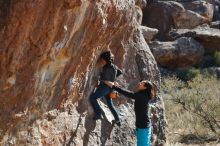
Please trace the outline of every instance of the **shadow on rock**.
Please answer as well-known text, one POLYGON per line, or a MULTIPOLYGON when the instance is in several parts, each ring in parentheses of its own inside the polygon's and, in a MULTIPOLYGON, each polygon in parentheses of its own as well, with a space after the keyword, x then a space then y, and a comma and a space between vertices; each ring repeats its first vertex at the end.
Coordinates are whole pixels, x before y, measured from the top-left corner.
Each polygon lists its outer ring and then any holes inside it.
POLYGON ((80 123, 81 125, 82 120, 82 116, 81 114, 78 120, 77 126, 75 130, 76 131, 72 131, 70 140, 69 141, 66 146, 70 146, 72 142, 73 143, 74 143, 74 139, 77 135, 77 133, 80 123))
MULTIPOLYGON (((103 115, 104 117, 105 118, 101 120, 101 135, 100 139, 101 143, 101 146, 105 146, 108 139, 110 139, 111 133, 113 129, 113 125, 108 121, 105 115, 103 115)), ((83 138, 83 146, 88 146, 89 141, 89 137, 93 130, 95 129, 96 125, 96 121, 94 121, 90 115, 87 115, 85 119, 85 127, 86 131, 83 138)))
POLYGON ((113 129, 113 125, 106 119, 103 119, 101 125, 101 146, 105 146, 106 144, 106 142, 109 138, 110 140, 111 133, 113 129))
POLYGON ((89 137, 91 133, 95 128, 96 126, 96 124, 93 120, 92 122, 92 117, 88 115, 85 117, 85 127, 86 131, 83 138, 83 146, 88 146, 89 138, 89 137))

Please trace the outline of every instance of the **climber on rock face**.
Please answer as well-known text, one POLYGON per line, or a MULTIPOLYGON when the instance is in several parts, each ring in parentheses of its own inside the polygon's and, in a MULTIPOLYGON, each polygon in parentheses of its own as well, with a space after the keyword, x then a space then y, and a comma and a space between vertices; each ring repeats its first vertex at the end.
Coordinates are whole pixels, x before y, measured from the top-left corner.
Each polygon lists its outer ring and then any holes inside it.
POLYGON ((132 92, 121 88, 113 82, 105 81, 104 82, 105 84, 109 86, 109 87, 126 96, 127 97, 135 100, 134 105, 135 112, 136 118, 136 132, 137 142, 137 146, 150 146, 151 134, 151 125, 150 114, 149 101, 154 98, 156 97, 156 85, 152 83, 149 81, 142 81, 138 83, 137 88, 137 92, 132 92))
POLYGON ((111 52, 109 51, 105 51, 107 52, 103 52, 100 56, 101 62, 103 66, 102 71, 100 77, 100 83, 93 94, 90 96, 90 101, 95 113, 95 115, 93 119, 96 120, 101 119, 101 110, 100 106, 97 101, 98 98, 105 97, 109 108, 115 119, 113 122, 120 126, 120 122, 119 117, 112 102, 112 100, 110 96, 110 94, 112 91, 112 89, 105 84, 104 84, 103 80, 107 81, 114 82, 116 78, 117 77, 122 74, 122 72, 117 66, 112 63, 113 61, 113 56, 111 52))

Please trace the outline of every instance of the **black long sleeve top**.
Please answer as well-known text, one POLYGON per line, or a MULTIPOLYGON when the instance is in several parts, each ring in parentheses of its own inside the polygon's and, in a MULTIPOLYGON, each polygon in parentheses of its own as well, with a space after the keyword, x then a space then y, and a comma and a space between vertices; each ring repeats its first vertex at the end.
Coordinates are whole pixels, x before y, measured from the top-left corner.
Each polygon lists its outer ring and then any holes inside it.
POLYGON ((111 63, 110 64, 106 64, 103 68, 101 74, 101 79, 100 77, 101 82, 103 80, 114 82, 116 78, 117 77, 122 74, 122 71, 115 65, 111 63))
POLYGON ((151 124, 150 118, 149 101, 150 99, 147 94, 146 91, 142 91, 136 92, 135 93, 121 88, 113 86, 113 89, 124 95, 129 98, 131 98, 135 100, 134 104, 134 108, 136 117, 136 127, 142 129, 151 127, 150 126, 150 122, 151 124))

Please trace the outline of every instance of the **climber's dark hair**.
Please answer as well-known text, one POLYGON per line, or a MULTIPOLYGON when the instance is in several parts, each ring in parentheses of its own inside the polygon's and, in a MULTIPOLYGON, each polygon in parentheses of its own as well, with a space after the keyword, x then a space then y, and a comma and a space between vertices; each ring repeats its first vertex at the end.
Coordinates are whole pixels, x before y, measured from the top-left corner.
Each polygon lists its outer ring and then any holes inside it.
POLYGON ((104 59, 107 63, 112 63, 113 61, 113 55, 110 50, 108 50, 106 51, 102 53, 101 52, 100 58, 104 59))
POLYGON ((149 81, 145 80, 144 80, 140 82, 143 82, 145 87, 147 88, 145 89, 148 97, 150 97, 150 99, 154 99, 156 97, 157 87, 155 84, 149 81))

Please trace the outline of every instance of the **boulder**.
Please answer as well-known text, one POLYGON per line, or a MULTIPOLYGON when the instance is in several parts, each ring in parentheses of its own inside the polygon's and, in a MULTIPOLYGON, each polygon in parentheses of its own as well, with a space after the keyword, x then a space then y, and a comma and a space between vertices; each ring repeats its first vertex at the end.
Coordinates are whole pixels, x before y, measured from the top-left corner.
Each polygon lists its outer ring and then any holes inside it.
POLYGON ((158 32, 158 30, 153 28, 151 28, 144 26, 140 26, 139 29, 143 35, 146 41, 146 42, 150 42, 152 39, 153 41, 153 39, 158 32))
POLYGON ((204 17, 211 22, 213 18, 214 9, 214 5, 207 1, 199 0, 193 0, 189 1, 182 1, 181 4, 183 4, 184 8, 188 10, 192 11, 204 17))
POLYGON ((170 1, 156 1, 158 2, 153 2, 149 4, 146 8, 143 9, 143 25, 145 25, 149 27, 158 29, 159 31, 157 38, 160 40, 165 40, 167 39, 168 33, 172 28, 193 28, 201 24, 206 23, 211 21, 207 18, 195 12, 185 9, 184 7, 181 3, 170 1))
MULTIPOLYGON (((89 102, 89 97, 95 88, 100 67, 97 61, 101 53, 110 48, 115 57, 115 64, 122 68, 124 73, 119 79, 120 84, 126 87, 131 85, 141 79, 150 79, 159 86, 160 84, 160 74, 155 60, 142 34, 139 30, 140 25, 135 14, 135 9, 136 5, 131 1, 123 0, 117 1, 71 0, 51 0, 21 1, 1 0, 0 5, 0 95, 0 144, 5 146, 14 145, 22 146, 25 145, 34 145, 38 146, 45 145, 76 145, 80 146, 97 145, 117 145, 122 146, 131 145, 135 145, 135 137, 134 133, 135 125, 135 121, 132 102, 127 102, 123 105, 116 106, 119 111, 123 126, 119 127, 111 125, 112 118, 103 103, 102 106, 107 118, 94 122, 92 118, 94 114, 89 102), (136 60, 138 55, 142 60, 136 60)), ((164 144, 165 136, 164 129, 166 125, 160 123, 165 123, 164 114, 163 99, 159 96, 155 102, 155 116, 159 122, 152 124, 153 129, 158 129, 153 134, 156 139, 156 143, 160 145, 164 144)))
POLYGON ((194 38, 203 45, 205 49, 205 53, 207 54, 217 52, 215 51, 220 51, 220 31, 219 29, 211 28, 207 25, 203 25, 191 30, 188 29, 184 29, 172 30, 172 33, 169 34, 172 34, 176 38, 181 37, 188 33, 192 33, 194 34, 194 38))
POLYGON ((184 9, 182 5, 178 3, 174 2, 151 2, 147 7, 143 9, 143 19, 142 24, 149 27, 158 29, 159 31, 158 35, 157 33, 157 38, 160 40, 165 40, 166 36, 170 29, 175 27, 175 24, 173 23, 172 14, 180 11, 184 11, 184 9))
POLYGON ((158 64, 163 67, 173 68, 182 67, 192 66, 198 64, 202 59, 204 54, 204 50, 203 46, 192 38, 181 37, 175 41, 171 42, 159 42, 157 41, 149 43, 149 46, 158 64))
POLYGON ((212 28, 219 29, 220 31, 220 21, 214 21, 216 22, 212 22, 210 26, 212 28))
POLYGON ((177 13, 173 13, 173 19, 175 26, 175 28, 186 28, 191 29, 201 24, 208 23, 211 21, 206 18, 207 17, 202 16, 199 14, 195 12, 188 10, 184 10, 186 11, 181 11, 177 13))

